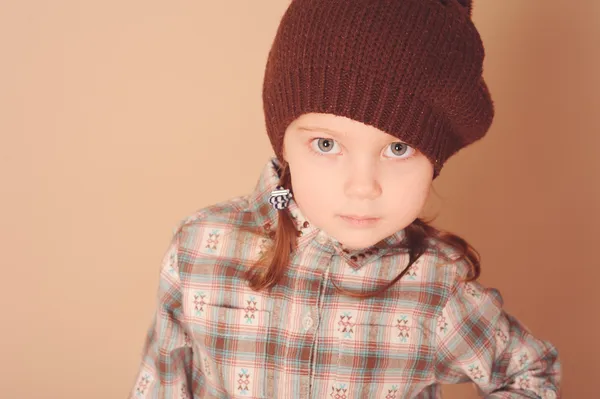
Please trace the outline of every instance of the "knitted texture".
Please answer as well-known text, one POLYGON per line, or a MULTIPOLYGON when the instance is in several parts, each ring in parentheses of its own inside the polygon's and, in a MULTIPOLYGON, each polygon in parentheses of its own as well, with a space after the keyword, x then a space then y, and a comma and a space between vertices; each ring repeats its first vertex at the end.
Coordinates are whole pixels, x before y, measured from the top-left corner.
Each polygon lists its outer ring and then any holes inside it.
POLYGON ((491 125, 494 114, 493 102, 483 77, 484 47, 478 32, 471 19, 472 3, 466 0, 294 0, 283 15, 268 57, 263 84, 263 102, 267 132, 276 155, 281 160, 284 133, 289 124, 306 112, 328 113, 346 117, 375 127, 398 138, 422 152, 434 164, 434 178, 438 175, 445 161, 462 148, 483 137, 491 125))

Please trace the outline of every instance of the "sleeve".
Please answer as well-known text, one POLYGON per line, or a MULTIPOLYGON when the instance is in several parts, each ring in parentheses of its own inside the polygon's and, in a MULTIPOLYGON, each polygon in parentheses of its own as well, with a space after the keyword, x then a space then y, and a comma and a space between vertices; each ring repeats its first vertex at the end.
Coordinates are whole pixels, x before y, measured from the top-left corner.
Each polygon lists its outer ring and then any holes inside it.
POLYGON ((199 384, 199 378, 193 374, 192 349, 185 327, 182 314, 182 297, 178 258, 179 236, 180 230, 174 236, 165 254, 160 268, 158 294, 157 298, 158 306, 144 344, 141 363, 135 384, 131 390, 129 399, 141 399, 192 398, 191 389, 192 380, 199 384))
POLYGON ((471 381, 475 384, 480 394, 487 398, 501 399, 518 398, 558 398, 560 394, 561 367, 556 349, 551 343, 535 338, 524 325, 503 310, 503 299, 496 289, 489 289, 476 282, 459 282, 455 287, 437 320, 436 331, 436 377, 438 382, 452 384, 471 381))

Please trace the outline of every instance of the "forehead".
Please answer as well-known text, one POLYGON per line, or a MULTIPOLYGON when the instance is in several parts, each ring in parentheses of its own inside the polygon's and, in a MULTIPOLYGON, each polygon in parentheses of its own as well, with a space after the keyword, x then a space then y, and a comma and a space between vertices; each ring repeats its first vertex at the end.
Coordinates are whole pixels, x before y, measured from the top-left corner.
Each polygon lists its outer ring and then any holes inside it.
POLYGON ((349 140, 386 141, 400 141, 399 139, 375 127, 341 116, 330 114, 311 113, 302 115, 298 118, 290 125, 290 129, 302 133, 310 133, 317 134, 322 133, 330 135, 336 138, 341 138, 349 140))

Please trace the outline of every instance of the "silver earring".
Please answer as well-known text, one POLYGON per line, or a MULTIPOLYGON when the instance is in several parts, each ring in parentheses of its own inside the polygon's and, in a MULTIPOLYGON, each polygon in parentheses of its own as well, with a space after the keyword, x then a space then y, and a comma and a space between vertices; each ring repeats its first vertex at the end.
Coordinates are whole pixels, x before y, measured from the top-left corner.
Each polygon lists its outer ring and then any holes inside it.
POLYGON ((289 201, 293 196, 293 195, 289 189, 286 189, 282 186, 276 186, 276 190, 272 191, 270 197, 269 201, 275 210, 282 210, 288 207, 289 201))

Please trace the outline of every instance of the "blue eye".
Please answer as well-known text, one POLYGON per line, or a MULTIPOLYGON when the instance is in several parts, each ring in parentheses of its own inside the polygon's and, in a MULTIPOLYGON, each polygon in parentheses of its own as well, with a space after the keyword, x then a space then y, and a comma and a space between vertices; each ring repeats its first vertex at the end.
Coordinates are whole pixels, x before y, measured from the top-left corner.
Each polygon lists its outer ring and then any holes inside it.
POLYGON ((340 146, 335 142, 335 140, 327 138, 318 138, 311 141, 311 146, 314 151, 321 154, 335 154, 340 152, 336 148, 340 146), (315 145, 316 142, 316 147, 315 145))
POLYGON ((406 143, 396 142, 389 145, 388 150, 391 150, 391 156, 386 152, 386 156, 402 158, 407 158, 414 154, 415 150, 406 143))

